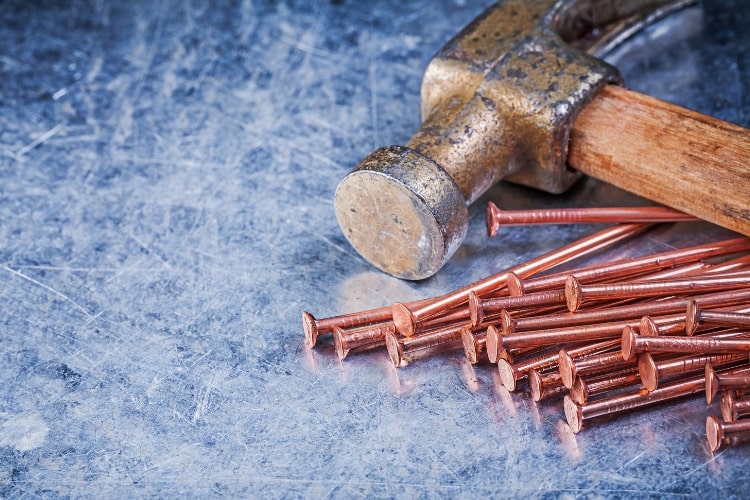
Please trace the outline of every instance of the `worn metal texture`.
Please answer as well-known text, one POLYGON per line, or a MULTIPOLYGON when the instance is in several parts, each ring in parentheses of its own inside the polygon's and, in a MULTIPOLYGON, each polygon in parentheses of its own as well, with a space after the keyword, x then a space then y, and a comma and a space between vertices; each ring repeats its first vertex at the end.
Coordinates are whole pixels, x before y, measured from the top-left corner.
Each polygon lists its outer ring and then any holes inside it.
POLYGON ((364 158, 338 185, 335 196, 335 209, 337 221, 349 242, 358 252, 379 269, 399 278, 417 280, 432 276, 463 242, 468 226, 468 212, 462 192, 451 175, 432 159, 408 147, 387 146, 378 149, 364 158))
MULTIPOLYGON (((300 314, 305 309, 320 317, 440 294, 588 234, 599 226, 510 228, 491 241, 484 235, 484 202, 491 199, 504 208, 642 204, 643 200, 587 178, 560 197, 504 183, 492 188, 470 208, 466 241, 440 273, 420 283, 404 282, 374 270, 352 250, 337 227, 332 201, 337 182, 367 153, 385 144, 404 144, 420 124, 420 80, 431 55, 491 2, 474 0, 422 2, 238 2, 219 5, 171 0, 52 2, 15 0, 0 3, 0 464, 0 495, 14 498, 75 496, 458 497, 533 495, 743 497, 747 491, 748 447, 734 447, 711 456, 705 444, 705 417, 710 412, 702 395, 678 404, 591 423, 577 436, 567 428, 559 398, 534 404, 527 393, 510 394, 501 388, 495 367, 470 367, 459 352, 416 362, 401 370, 392 369, 385 350, 353 354, 340 363, 329 337, 314 351, 304 348, 300 314)), ((750 127, 750 15, 744 1, 712 1, 680 12, 646 30, 610 56, 631 88, 750 127)), ((604 259, 655 252, 731 234, 704 222, 666 225, 598 257, 604 259)))
POLYGON ((388 155, 376 153, 370 155, 340 182, 335 194, 336 215, 342 230, 354 248, 377 268, 403 279, 423 279, 435 274, 454 253, 464 236, 468 222, 462 203, 470 204, 501 179, 559 194, 568 189, 581 175, 566 166, 569 132, 578 113, 605 85, 621 82, 617 69, 584 51, 600 49, 644 23, 685 5, 685 0, 630 0, 613 3, 587 0, 498 1, 441 48, 426 69, 422 84, 422 124, 408 143, 417 175, 373 161, 377 157, 386 162, 388 155))

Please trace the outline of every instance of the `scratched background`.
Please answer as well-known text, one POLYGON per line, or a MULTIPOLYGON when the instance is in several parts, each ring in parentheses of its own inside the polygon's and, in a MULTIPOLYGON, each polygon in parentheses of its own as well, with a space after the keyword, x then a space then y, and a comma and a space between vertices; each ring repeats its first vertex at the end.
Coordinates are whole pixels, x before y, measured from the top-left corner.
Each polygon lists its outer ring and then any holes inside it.
MULTIPOLYGON (((595 423, 574 437, 564 423, 559 401, 534 406, 527 395, 503 391, 491 366, 469 367, 460 352, 393 369, 383 352, 353 355, 341 364, 329 343, 312 352, 303 347, 300 313, 305 308, 319 317, 439 294, 591 233, 596 226, 511 229, 489 242, 482 227, 484 203, 491 198, 507 208, 641 204, 642 200, 588 179, 560 198, 505 184, 495 188, 472 208, 468 242, 436 277, 419 283, 402 282, 372 270, 347 244, 335 222, 331 199, 337 182, 368 152, 385 144, 404 144, 419 124, 419 83, 431 54, 491 2, 476 0, 331 2, 257 1, 41 1, 13 0, 0 2, 0 497, 229 495, 335 497, 569 495, 746 496, 749 448, 732 448, 711 457, 704 444, 705 403, 700 399, 595 423)), ((750 127, 750 14, 744 1, 706 1, 648 29, 612 55, 631 87, 750 127)), ((731 234, 712 225, 697 223, 662 227, 599 258, 666 250, 731 234)))

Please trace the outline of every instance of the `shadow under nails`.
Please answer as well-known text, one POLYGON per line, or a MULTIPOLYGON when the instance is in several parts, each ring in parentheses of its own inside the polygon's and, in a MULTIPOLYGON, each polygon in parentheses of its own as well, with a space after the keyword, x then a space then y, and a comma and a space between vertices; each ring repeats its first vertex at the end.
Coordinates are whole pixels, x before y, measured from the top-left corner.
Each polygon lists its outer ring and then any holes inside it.
POLYGON ((419 387, 419 383, 414 377, 410 377, 408 371, 396 367, 395 368, 387 357, 383 362, 383 366, 386 372, 386 376, 390 390, 396 397, 400 397, 408 395, 414 392, 419 387))

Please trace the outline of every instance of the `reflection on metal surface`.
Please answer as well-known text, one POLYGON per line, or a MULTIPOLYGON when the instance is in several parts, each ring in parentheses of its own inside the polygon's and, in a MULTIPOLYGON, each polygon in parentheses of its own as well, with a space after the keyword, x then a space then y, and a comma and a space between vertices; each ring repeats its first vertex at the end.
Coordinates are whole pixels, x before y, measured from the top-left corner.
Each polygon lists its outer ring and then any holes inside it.
POLYGON ((329 313, 334 314, 338 312, 351 312, 378 308, 384 306, 390 306, 392 302, 392 297, 399 297, 408 302, 420 299, 419 293, 407 282, 396 280, 378 271, 368 270, 360 271, 354 270, 350 273, 346 273, 343 277, 332 282, 335 287, 329 291, 329 296, 332 300, 327 303, 330 308, 329 313))
POLYGON ((566 421, 562 420, 558 420, 555 425, 556 432, 566 457, 574 463, 581 459, 582 453, 578 444, 578 440, 576 435, 566 421))
POLYGON ((542 428, 543 424, 539 406, 540 405, 533 401, 531 402, 533 403, 528 405, 528 410, 531 414, 532 420, 534 424, 535 430, 540 431, 542 428))
POLYGON ((461 379, 467 389, 472 393, 477 393, 481 388, 481 384, 477 375, 476 370, 474 366, 468 359, 460 361, 461 367, 461 379))
POLYGON ((303 361, 302 365, 303 365, 308 373, 313 374, 318 373, 319 365, 318 358, 323 355, 316 350, 308 349, 303 349, 303 353, 302 357, 303 361))
POLYGON ((493 387, 495 394, 503 405, 496 408, 504 410, 510 415, 515 417, 518 413, 518 409, 517 404, 514 400, 512 394, 503 385, 499 375, 496 370, 492 370, 493 387))
POLYGON ((419 384, 414 376, 408 372, 403 370, 400 370, 393 366, 391 362, 387 361, 388 367, 386 371, 389 382, 390 389, 393 395, 397 397, 402 397, 410 394, 419 388, 419 384))

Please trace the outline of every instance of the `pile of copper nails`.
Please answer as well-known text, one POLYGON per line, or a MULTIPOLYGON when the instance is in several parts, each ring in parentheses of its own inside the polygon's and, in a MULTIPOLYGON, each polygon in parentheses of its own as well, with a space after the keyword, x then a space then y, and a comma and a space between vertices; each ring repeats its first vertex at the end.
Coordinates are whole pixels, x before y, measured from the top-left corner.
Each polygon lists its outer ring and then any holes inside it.
POLYGON ((750 439, 750 239, 742 237, 654 254, 595 264, 561 272, 550 272, 555 266, 592 255, 647 230, 656 222, 694 220, 685 214, 658 207, 619 209, 584 209, 502 212, 490 203, 487 212, 488 234, 493 235, 503 223, 620 222, 592 235, 441 296, 408 303, 397 303, 376 309, 318 320, 305 311, 302 318, 306 345, 313 348, 321 336, 331 335, 340 360, 356 352, 386 347, 393 366, 402 367, 426 356, 462 350, 470 364, 496 364, 501 382, 511 393, 525 387, 534 401, 560 402, 572 432, 579 432, 593 420, 705 393, 709 405, 720 392, 722 420, 710 415, 705 425, 710 451, 750 439))

